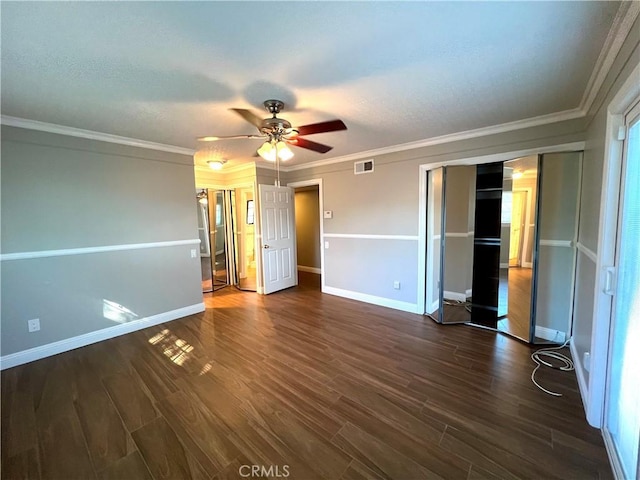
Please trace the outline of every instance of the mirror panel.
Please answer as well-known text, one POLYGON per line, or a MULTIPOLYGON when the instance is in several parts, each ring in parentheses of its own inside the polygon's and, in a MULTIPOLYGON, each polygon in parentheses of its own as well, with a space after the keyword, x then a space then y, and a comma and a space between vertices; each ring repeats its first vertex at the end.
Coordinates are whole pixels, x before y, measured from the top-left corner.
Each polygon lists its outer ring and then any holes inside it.
POLYGON ((442 293, 440 287, 442 283, 442 260, 441 256, 442 246, 443 189, 444 175, 444 168, 438 168, 427 172, 427 241, 426 252, 427 258, 425 304, 425 312, 437 322, 442 321, 442 293))
POLYGON ((503 179, 503 190, 501 206, 501 235, 499 313, 498 329, 529 343, 531 332, 532 266, 533 236, 536 213, 536 196, 538 180, 538 156, 531 156, 504 162, 503 179))
POLYGON ((445 203, 443 229, 444 233, 443 250, 443 315, 442 319, 443 323, 465 323, 470 321, 471 313, 472 280, 473 270, 473 233, 475 202, 475 188, 476 166, 450 166, 445 168, 445 203))
POLYGON ((577 152, 546 154, 541 157, 541 177, 537 256, 536 260, 535 301, 535 343, 563 343, 570 334, 573 311, 572 299, 574 290, 579 197, 582 153, 577 152))

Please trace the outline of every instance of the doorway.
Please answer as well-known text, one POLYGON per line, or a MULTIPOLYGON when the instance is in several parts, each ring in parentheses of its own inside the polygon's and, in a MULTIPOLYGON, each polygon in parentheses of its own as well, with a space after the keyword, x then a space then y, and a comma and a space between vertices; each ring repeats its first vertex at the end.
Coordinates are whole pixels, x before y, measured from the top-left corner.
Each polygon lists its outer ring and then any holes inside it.
POLYGON ((253 186, 231 189, 214 189, 200 188, 196 189, 198 230, 200 241, 200 253, 203 293, 211 293, 231 285, 243 290, 256 291, 257 281, 255 251, 255 211, 253 186))
POLYGON ((323 241, 323 214, 322 179, 313 179, 313 180, 289 183, 288 186, 294 189, 297 261, 297 267, 300 285, 306 288, 321 290, 323 285, 324 246, 323 241))

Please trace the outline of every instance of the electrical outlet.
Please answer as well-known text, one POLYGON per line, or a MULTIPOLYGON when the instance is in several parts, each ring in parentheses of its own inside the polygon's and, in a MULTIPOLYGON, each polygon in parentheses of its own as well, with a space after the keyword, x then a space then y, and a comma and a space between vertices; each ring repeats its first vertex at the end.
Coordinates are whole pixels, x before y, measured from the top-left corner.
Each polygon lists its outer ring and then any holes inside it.
POLYGON ((397 290, 401 289, 400 288, 400 282, 398 281, 394 281, 393 284, 393 288, 397 290))
POLYGON ((38 318, 34 319, 28 320, 28 331, 31 332, 39 331, 40 329, 40 320, 38 318))
POLYGON ((329 249, 329 242, 327 241, 324 242, 324 247, 325 249, 329 249))
POLYGON ((191 249, 191 258, 197 258, 197 250, 195 249, 191 249))

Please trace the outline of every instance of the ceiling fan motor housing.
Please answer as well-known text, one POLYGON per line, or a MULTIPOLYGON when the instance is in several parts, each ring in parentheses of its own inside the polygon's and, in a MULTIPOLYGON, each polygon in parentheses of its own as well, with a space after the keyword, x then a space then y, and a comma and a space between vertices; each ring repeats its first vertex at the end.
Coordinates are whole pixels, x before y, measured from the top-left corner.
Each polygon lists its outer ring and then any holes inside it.
POLYGON ((291 128, 291 123, 285 119, 279 118, 274 117, 274 118, 263 119, 260 131, 265 134, 286 134, 291 128))

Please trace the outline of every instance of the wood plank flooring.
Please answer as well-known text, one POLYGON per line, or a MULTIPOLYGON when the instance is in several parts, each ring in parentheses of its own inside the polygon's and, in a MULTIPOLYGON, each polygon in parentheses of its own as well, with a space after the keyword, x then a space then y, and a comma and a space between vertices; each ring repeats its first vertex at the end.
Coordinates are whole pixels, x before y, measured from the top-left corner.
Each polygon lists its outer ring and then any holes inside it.
POLYGON ((207 312, 14 368, 2 372, 2 479, 237 479, 251 471, 242 465, 271 467, 271 478, 314 479, 518 479, 597 479, 612 478, 600 433, 586 424, 574 374, 543 369, 538 380, 564 397, 549 397, 531 385, 530 347, 499 334, 465 326, 439 326, 428 318, 320 294, 315 275, 301 274, 301 286, 265 297, 228 288, 205 297, 207 312))

